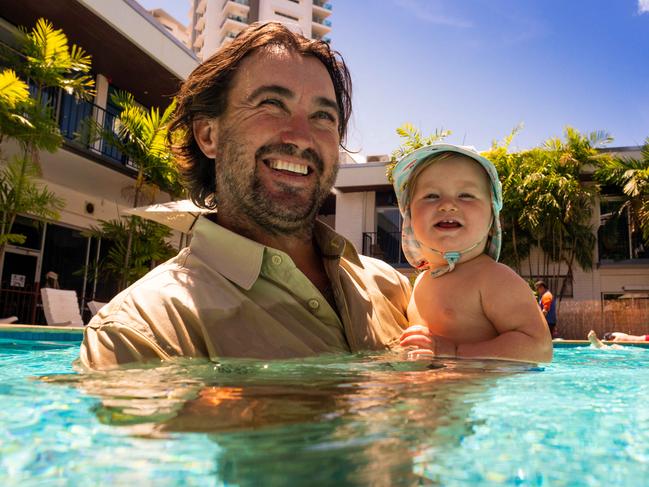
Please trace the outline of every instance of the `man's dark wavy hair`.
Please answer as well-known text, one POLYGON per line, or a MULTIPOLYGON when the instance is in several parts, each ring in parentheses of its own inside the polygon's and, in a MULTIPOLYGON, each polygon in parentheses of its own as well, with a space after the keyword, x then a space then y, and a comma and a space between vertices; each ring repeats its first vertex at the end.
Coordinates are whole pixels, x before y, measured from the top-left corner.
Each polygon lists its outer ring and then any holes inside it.
POLYGON ((215 209, 217 204, 215 197, 215 164, 213 160, 204 155, 194 138, 192 127, 194 120, 202 118, 216 118, 223 114, 226 108, 233 77, 241 63, 247 56, 264 47, 281 46, 301 55, 314 57, 321 61, 330 75, 335 92, 339 113, 339 122, 338 131, 342 142, 344 138, 351 113, 351 76, 341 55, 335 51, 324 41, 308 39, 291 31, 280 23, 254 23, 194 70, 183 84, 176 97, 177 108, 170 125, 169 137, 180 172, 191 200, 200 207, 215 209))

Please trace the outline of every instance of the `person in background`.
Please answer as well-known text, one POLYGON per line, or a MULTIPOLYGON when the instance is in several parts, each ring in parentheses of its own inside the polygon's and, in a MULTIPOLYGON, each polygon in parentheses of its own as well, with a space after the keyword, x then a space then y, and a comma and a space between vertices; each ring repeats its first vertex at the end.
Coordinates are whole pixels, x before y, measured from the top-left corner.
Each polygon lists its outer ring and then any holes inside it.
POLYGON ((45 276, 45 283, 43 287, 47 288, 58 289, 59 289, 58 274, 52 271, 48 271, 45 276))
POLYGON ((636 342, 649 341, 649 334, 641 335, 633 335, 621 332, 610 332, 604 334, 604 339, 608 341, 619 342, 636 342))
POLYGON ((417 150, 401 159, 393 169, 393 181, 403 219, 402 248, 410 264, 422 271, 417 278, 408 310, 409 327, 402 337, 402 346, 414 346, 420 348, 411 352, 412 356, 445 356, 463 358, 495 358, 531 362, 546 362, 552 360, 552 341, 531 291, 524 280, 508 267, 497 262, 500 253, 501 233, 499 214, 502 204, 501 184, 495 167, 491 162, 473 150, 449 144, 434 144, 417 150))
POLYGON ((556 305, 556 301, 553 295, 550 291, 547 285, 543 280, 540 280, 535 283, 535 287, 537 292, 539 305, 545 318, 551 334, 553 338, 557 338, 557 332, 556 328, 557 322, 556 305))
POLYGON ((337 177, 339 152, 351 113, 351 77, 342 58, 326 42, 308 39, 275 22, 251 25, 192 72, 177 93, 177 108, 170 129, 175 157, 193 203, 218 212, 198 218, 189 247, 130 286, 99 311, 85 329, 79 358, 84 368, 103 369, 130 362, 158 361, 181 357, 243 357, 261 359, 308 357, 324 353, 346 353, 367 350, 384 350, 396 344, 407 322, 405 315, 411 289, 408 280, 385 262, 358 255, 352 244, 316 218, 337 177))

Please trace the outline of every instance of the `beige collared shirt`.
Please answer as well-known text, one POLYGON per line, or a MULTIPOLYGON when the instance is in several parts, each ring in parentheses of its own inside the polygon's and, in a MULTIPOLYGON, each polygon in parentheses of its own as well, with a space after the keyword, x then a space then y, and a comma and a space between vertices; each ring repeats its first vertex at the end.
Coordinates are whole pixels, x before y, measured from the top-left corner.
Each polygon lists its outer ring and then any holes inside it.
POLYGON ((172 259, 158 267, 118 295, 96 315, 86 327, 80 355, 82 365, 93 368, 105 368, 124 363, 149 360, 164 360, 175 356, 196 357, 245 357, 265 359, 302 357, 325 353, 384 349, 396 344, 403 328, 407 327, 406 312, 411 292, 409 281, 389 265, 379 260, 358 255, 351 244, 324 224, 316 222, 315 237, 323 256, 323 262, 332 286, 338 313, 285 253, 243 237, 201 217, 196 225, 191 244, 172 259))

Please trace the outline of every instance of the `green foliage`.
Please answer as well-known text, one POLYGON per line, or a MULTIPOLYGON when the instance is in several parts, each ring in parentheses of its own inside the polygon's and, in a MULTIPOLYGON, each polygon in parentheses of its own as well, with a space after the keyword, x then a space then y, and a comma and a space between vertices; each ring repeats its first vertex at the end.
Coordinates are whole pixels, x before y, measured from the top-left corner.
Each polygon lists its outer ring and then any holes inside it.
POLYGON ((159 263, 167 260, 177 253, 166 240, 171 234, 171 230, 163 225, 137 217, 131 217, 118 220, 100 221, 99 227, 93 227, 84 235, 102 239, 109 242, 109 250, 106 256, 99 264, 99 272, 117 279, 123 288, 123 283, 132 282, 140 278, 159 263), (124 266, 129 237, 132 228, 131 254, 128 267, 124 266))
POLYGON ((83 49, 75 45, 69 45, 67 37, 61 29, 57 29, 47 20, 40 17, 31 31, 22 30, 24 34, 21 51, 26 57, 27 62, 22 65, 23 72, 28 78, 33 79, 40 88, 51 87, 58 87, 80 98, 89 99, 94 95, 94 80, 89 74, 91 66, 91 57, 85 53, 83 49))
POLYGON ((24 214, 43 219, 58 219, 60 210, 65 206, 63 200, 34 180, 39 171, 30 160, 22 160, 18 157, 14 157, 8 164, 0 169, 0 245, 4 246, 8 243, 17 244, 22 243, 26 240, 24 235, 10 233, 17 214, 24 214))
POLYGON ((430 145, 435 143, 439 143, 451 134, 451 131, 442 129, 436 129, 434 133, 427 136, 423 136, 420 130, 415 127, 410 123, 406 123, 395 130, 402 140, 401 145, 391 153, 391 160, 386 169, 386 175, 389 181, 393 182, 392 172, 397 162, 408 154, 422 147, 430 145))
POLYGON ((629 208, 630 212, 632 225, 641 228, 644 241, 649 243, 649 138, 647 138, 641 152, 641 159, 627 158, 610 158, 600 161, 594 177, 601 183, 615 186, 625 195, 626 199, 620 210, 622 212, 629 208))
POLYGON ((4 139, 11 139, 18 143, 20 154, 4 164, 0 172, 0 262, 7 244, 24 242, 24 236, 10 233, 17 214, 25 214, 38 218, 57 219, 65 203, 53 193, 35 181, 40 174, 38 154, 40 150, 55 151, 63 144, 51 101, 46 95, 47 88, 61 88, 80 97, 87 98, 93 95, 94 82, 90 76, 90 58, 77 46, 69 46, 67 38, 63 32, 54 28, 46 19, 39 19, 31 32, 23 31, 24 35, 19 40, 21 57, 12 60, 6 56, 4 61, 12 63, 13 69, 7 69, 0 73, 0 142, 4 139), (31 94, 27 84, 16 72, 33 83, 34 89, 31 94))

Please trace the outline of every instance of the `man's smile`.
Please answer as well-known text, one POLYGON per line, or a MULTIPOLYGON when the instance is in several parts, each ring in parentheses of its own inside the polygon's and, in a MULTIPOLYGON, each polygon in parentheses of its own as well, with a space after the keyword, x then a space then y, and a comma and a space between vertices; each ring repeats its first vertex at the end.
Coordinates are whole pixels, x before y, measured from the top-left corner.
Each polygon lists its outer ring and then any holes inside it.
POLYGON ((270 168, 274 170, 292 173, 293 174, 306 175, 310 172, 310 168, 304 164, 277 159, 264 159, 263 162, 270 168))

